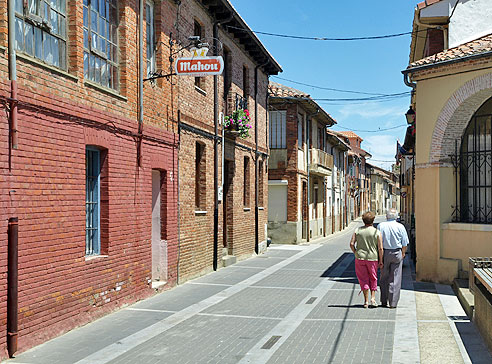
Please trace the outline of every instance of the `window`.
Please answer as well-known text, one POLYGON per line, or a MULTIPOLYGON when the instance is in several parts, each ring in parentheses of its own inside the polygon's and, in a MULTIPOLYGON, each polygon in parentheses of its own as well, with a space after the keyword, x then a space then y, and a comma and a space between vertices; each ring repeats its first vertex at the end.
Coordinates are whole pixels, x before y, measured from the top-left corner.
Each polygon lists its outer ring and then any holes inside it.
MULTIPOLYGON (((195 19, 194 24, 194 36, 198 36, 200 39, 200 40, 204 37, 203 32, 203 30, 201 24, 197 21, 195 19)), ((205 88, 204 87, 204 80, 200 77, 195 77, 195 86, 201 89, 205 88)))
POLYGON ((227 97, 231 87, 232 74, 231 61, 231 52, 227 49, 224 47, 223 51, 224 61, 223 79, 224 85, 224 99, 227 100, 227 97))
POLYGON ((258 202, 259 206, 263 206, 264 200, 263 196, 264 194, 263 186, 264 182, 263 177, 263 162, 264 161, 260 160, 258 162, 258 186, 259 184, 258 192, 259 196, 258 197, 258 202))
POLYGON ((66 16, 66 0, 15 0, 15 46, 17 50, 24 52, 53 66, 66 69, 66 35, 67 31, 66 16))
POLYGON ((298 134, 297 138, 298 142, 298 148, 303 148, 304 140, 304 115, 299 113, 298 114, 297 130, 298 134))
POLYGON ((86 255, 95 255, 100 254, 100 151, 94 148, 88 147, 86 149, 86 255))
POLYGON ((109 88, 118 89, 118 45, 117 47, 118 30, 117 9, 116 0, 83 0, 83 21, 84 43, 84 78, 102 85, 109 88))
POLYGON ((270 111, 269 115, 270 117, 270 149, 286 149, 286 111, 270 111))
POLYGON ((246 102, 248 101, 249 91, 249 72, 247 66, 244 65, 243 68, 243 96, 246 100, 246 102))
POLYGON ((243 184, 243 199, 244 207, 249 207, 250 205, 250 172, 249 161, 249 157, 244 157, 244 170, 243 179, 244 177, 243 184))
POLYGON ((196 144, 195 169, 195 207, 199 210, 205 210, 206 179, 205 156, 205 146, 197 141, 196 144))
POLYGON ((459 161, 460 193, 459 220, 463 222, 492 224, 492 115, 490 111, 492 107, 492 99, 490 99, 482 105, 472 118, 467 127, 462 138, 461 148, 459 161))
POLYGON ((150 75, 156 71, 156 63, 155 40, 154 12, 154 7, 153 3, 146 2, 146 38, 147 60, 147 75, 150 75))

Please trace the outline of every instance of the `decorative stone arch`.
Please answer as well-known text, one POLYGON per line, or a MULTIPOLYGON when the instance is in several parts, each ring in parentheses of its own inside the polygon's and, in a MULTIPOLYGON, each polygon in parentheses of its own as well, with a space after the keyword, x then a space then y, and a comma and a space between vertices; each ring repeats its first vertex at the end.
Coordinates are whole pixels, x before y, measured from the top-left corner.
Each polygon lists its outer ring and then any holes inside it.
POLYGON ((458 140, 458 149, 460 148, 461 140, 464 131, 473 115, 484 102, 492 97, 492 72, 478 77, 467 82, 458 89, 448 100, 446 104, 440 112, 432 137, 429 159, 429 163, 448 164, 450 160, 450 155, 454 154, 455 150, 455 141, 458 140))

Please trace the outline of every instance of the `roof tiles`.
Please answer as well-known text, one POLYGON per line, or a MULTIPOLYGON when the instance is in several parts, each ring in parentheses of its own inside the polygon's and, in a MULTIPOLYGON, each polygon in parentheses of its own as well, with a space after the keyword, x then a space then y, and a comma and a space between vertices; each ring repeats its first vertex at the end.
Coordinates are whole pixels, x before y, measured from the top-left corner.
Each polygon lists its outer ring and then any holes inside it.
POLYGON ((310 95, 305 93, 301 91, 284 85, 271 81, 270 81, 268 86, 268 90, 269 94, 270 95, 274 97, 289 97, 306 98, 310 98, 310 95))
POLYGON ((425 65, 436 64, 446 61, 462 58, 468 56, 477 55, 481 53, 486 53, 492 51, 492 33, 483 37, 458 46, 450 49, 448 49, 434 55, 421 59, 410 64, 407 69, 409 69, 425 65))

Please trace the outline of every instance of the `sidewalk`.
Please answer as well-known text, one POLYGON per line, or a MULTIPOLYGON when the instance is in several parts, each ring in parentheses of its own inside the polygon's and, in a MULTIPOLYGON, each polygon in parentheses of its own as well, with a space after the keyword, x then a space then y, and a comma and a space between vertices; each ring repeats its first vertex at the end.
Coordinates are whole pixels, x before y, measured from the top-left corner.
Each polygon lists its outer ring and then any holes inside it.
POLYGON ((449 286, 414 282, 409 263, 405 263, 403 288, 400 303, 396 310, 384 308, 364 309, 354 270, 354 260, 348 246, 350 235, 357 224, 352 224, 346 231, 315 244, 299 246, 271 246, 265 254, 222 269, 135 304, 21 354, 5 363, 41 364, 166 363, 361 363, 491 363, 492 358, 485 348, 474 326, 467 318, 449 286))

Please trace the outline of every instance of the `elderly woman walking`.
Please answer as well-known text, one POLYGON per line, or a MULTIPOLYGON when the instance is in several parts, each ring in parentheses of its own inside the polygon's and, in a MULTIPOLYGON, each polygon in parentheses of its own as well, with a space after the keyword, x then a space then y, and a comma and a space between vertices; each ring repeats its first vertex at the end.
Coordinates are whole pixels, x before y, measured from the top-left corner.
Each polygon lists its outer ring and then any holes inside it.
POLYGON ((381 234, 373 225, 375 214, 370 211, 363 214, 362 219, 365 226, 356 229, 350 242, 350 249, 354 252, 356 260, 355 265, 356 274, 362 291, 364 295, 364 308, 370 307, 373 308, 377 307, 375 296, 377 288, 377 268, 383 266, 383 248, 381 234), (369 289, 371 292, 371 299, 369 305, 369 289))

